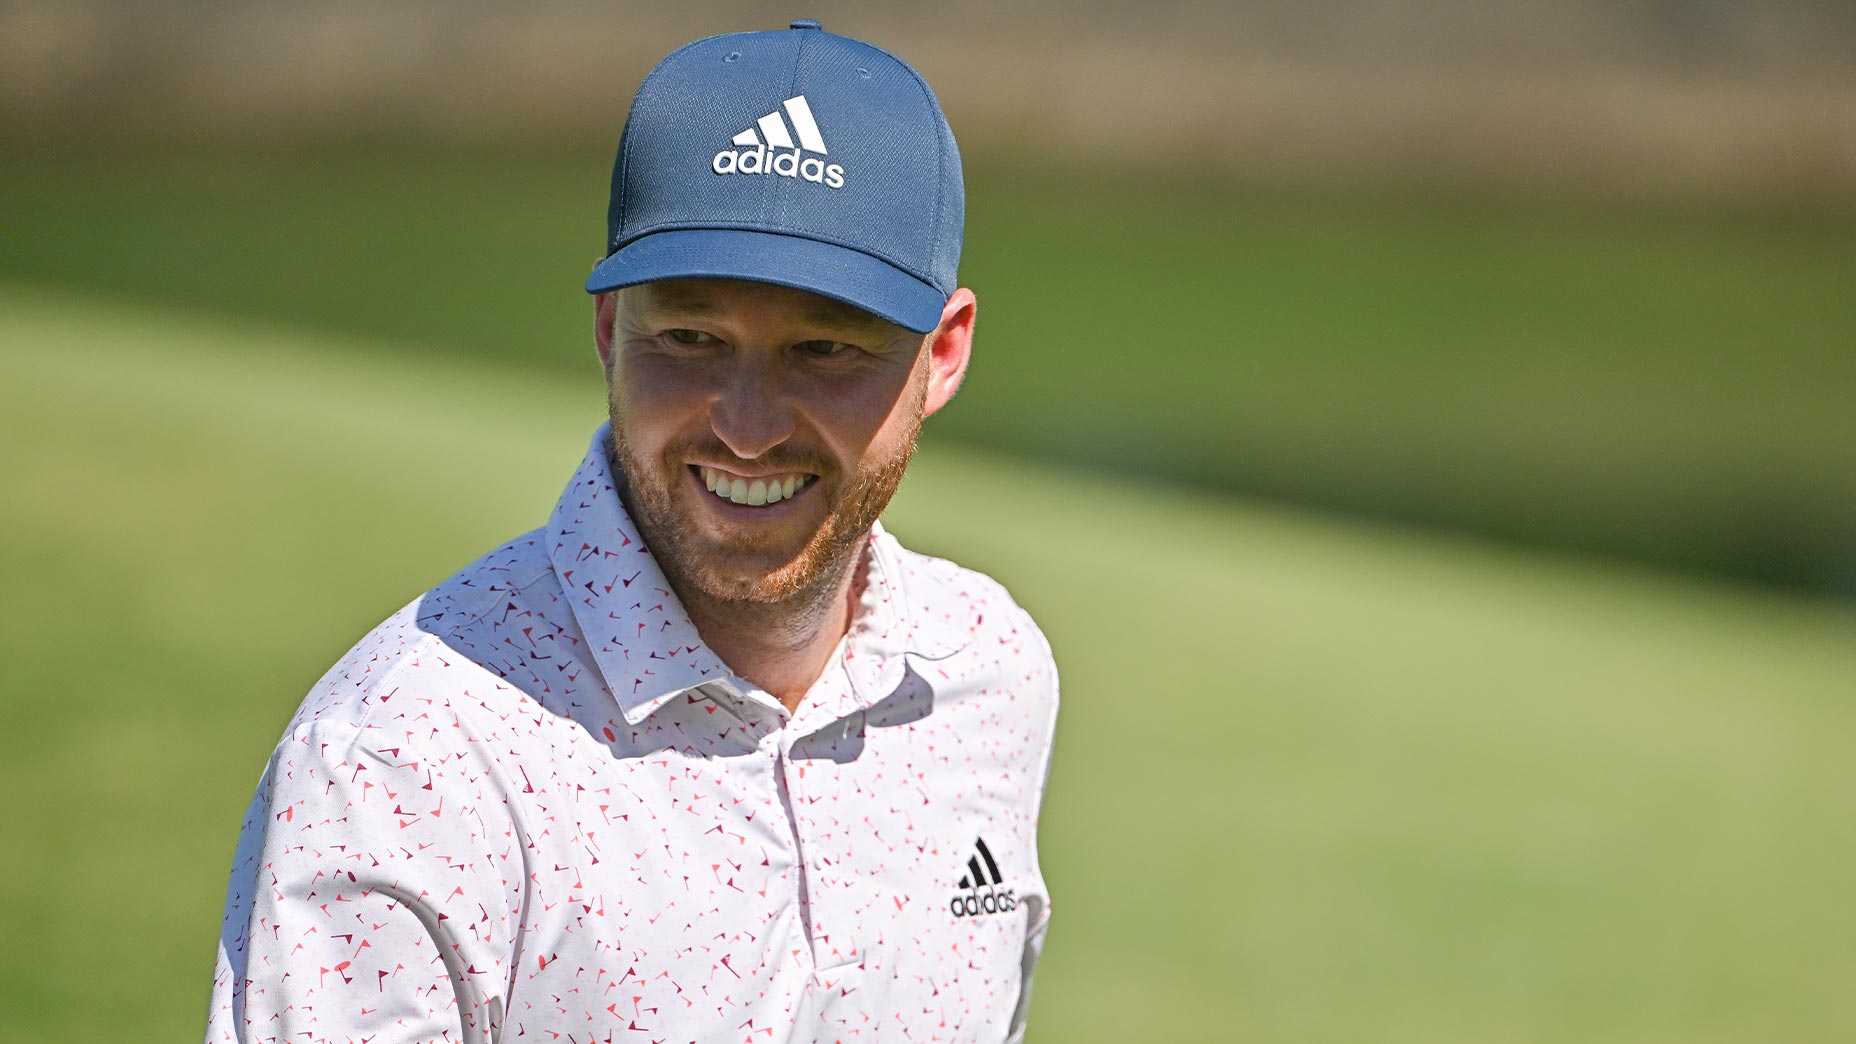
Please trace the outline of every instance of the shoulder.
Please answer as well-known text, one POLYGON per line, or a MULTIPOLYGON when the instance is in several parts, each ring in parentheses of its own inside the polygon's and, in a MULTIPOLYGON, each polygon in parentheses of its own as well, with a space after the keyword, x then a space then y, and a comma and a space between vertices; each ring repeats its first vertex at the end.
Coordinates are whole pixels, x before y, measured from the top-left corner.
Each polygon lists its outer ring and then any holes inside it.
POLYGON ((463 851, 457 824, 520 824, 518 789, 510 765, 547 764, 562 734, 574 731, 551 715, 529 713, 539 702, 525 678, 506 677, 500 662, 472 646, 492 646, 502 631, 535 633, 535 605, 561 600, 540 531, 507 542, 468 565, 373 628, 328 669, 308 692, 271 754, 259 791, 271 823, 247 821, 247 829, 261 834, 294 817, 311 816, 310 823, 339 822, 354 837, 443 844, 437 851, 463 851), (445 817, 446 807, 470 814, 445 817))
POLYGON ((1025 701, 1030 718, 1046 720, 1055 713, 1058 693, 1057 666, 1049 641, 1030 613, 996 579, 950 561, 903 548, 884 532, 882 548, 905 600, 911 628, 910 651, 915 656, 934 663, 938 671, 982 682, 986 690, 1025 701))
POLYGON ((533 598, 540 581, 553 579, 553 567, 548 553, 545 529, 536 529, 510 541, 475 560, 413 602, 418 627, 432 634, 458 634, 480 624, 490 614, 505 610, 512 601, 533 598))
POLYGON ((945 559, 910 551, 885 534, 886 547, 920 639, 926 646, 956 646, 986 642, 1009 649, 1013 655, 1048 662, 1052 659, 1050 644, 1030 613, 1020 605, 1000 582, 985 574, 945 559))
POLYGON ((908 605, 912 634, 909 643, 910 664, 935 691, 956 734, 966 739, 982 738, 999 771, 1025 779, 1027 793, 1040 800, 1055 737, 1059 700, 1058 670, 1049 641, 1028 611, 997 580, 947 560, 903 549, 884 533, 884 550, 908 605))
POLYGON ((373 628, 330 667, 309 691, 291 723, 290 734, 300 734, 310 727, 345 724, 364 733, 383 714, 412 702, 442 700, 482 677, 481 658, 470 654, 471 645, 484 644, 498 614, 524 611, 527 602, 558 600, 558 586, 546 582, 553 578, 542 531, 536 530, 508 542, 472 562, 373 628))

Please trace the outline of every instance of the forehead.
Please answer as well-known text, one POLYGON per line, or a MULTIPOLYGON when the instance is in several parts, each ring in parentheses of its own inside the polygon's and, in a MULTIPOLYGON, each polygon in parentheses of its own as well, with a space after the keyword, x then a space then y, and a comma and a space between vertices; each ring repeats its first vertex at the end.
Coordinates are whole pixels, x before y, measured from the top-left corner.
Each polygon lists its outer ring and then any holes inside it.
POLYGON ((642 314, 664 314, 702 318, 775 319, 874 335, 886 339, 908 331, 873 314, 845 303, 807 291, 772 284, 728 279, 689 278, 639 284, 622 290, 621 307, 642 314))

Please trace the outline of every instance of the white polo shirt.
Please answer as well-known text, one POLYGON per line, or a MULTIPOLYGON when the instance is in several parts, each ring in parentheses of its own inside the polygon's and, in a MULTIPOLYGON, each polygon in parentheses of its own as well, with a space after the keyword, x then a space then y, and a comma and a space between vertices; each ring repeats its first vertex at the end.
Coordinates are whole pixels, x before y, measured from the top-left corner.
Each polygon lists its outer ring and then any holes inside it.
POLYGON ((879 527, 867 545, 867 580, 848 636, 796 712, 732 673, 702 642, 625 513, 607 462, 603 426, 546 525, 486 555, 373 630, 315 685, 271 758, 246 818, 231 873, 207 1041, 703 1041, 1016 1041, 1050 910, 1036 852, 1036 826, 1057 708, 1057 679, 1047 644, 1028 616, 990 578, 903 549, 879 527))

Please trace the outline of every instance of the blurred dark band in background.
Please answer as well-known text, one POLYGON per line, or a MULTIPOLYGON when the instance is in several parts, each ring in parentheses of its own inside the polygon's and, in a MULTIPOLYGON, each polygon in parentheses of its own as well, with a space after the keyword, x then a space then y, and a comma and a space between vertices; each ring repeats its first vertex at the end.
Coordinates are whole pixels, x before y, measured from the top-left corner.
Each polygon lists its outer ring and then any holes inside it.
POLYGON ((531 5, 100 3, 0 2, 0 119, 11 153, 0 187, 3 277, 382 338, 400 352, 475 356, 570 373, 588 366, 575 289, 599 247, 606 172, 628 100, 651 61, 680 42, 720 30, 783 24, 796 12, 903 52, 936 84, 969 160, 972 233, 964 276, 987 303, 974 379, 936 435, 1027 455, 1537 546, 1565 548, 1848 598, 1856 590, 1856 120, 1856 5, 1829 0, 1744 4, 1631 2, 1038 4, 893 7, 727 3, 680 9, 582 2, 531 5))
MULTIPOLYGON (((1367 0, 1138 3, 1133 0, 995 5, 972 0, 881 8, 827 0, 800 6, 827 22, 905 50, 936 86, 966 148, 1158 175, 1189 170, 1346 182, 1395 178, 1575 191, 1782 195, 1848 207, 1856 181, 1856 7, 1838 0, 1702 3, 1691 0, 1605 0, 1374 3, 1367 0)), ((725 27, 782 24, 800 7, 729 0, 685 7, 571 0, 536 4, 206 2, 202 0, 8 0, 0 5, 0 123, 12 139, 324 142, 376 137, 458 143, 608 144, 638 79, 667 48, 725 27)))

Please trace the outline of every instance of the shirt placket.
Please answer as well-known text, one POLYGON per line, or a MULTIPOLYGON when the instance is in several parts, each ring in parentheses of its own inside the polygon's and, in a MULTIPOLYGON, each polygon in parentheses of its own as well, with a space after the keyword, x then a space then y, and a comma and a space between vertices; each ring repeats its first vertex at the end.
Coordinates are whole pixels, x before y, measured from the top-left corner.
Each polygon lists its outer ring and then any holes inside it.
POLYGON ((796 866, 792 904, 805 944, 804 959, 810 969, 816 969, 818 965, 811 910, 813 881, 816 875, 812 863, 814 857, 813 842, 808 837, 799 808, 800 798, 791 755, 791 718, 786 725, 768 735, 769 751, 775 763, 774 777, 778 796, 788 832, 796 866))
POLYGON ((795 901, 814 976, 836 980, 860 958, 856 946, 850 940, 852 925, 835 925, 827 914, 834 905, 821 892, 833 875, 832 867, 844 859, 842 829, 831 830, 831 821, 843 822, 847 797, 831 788, 817 757, 795 756, 795 747, 802 743, 813 745, 856 731, 859 708, 840 658, 833 665, 796 714, 788 716, 772 737, 779 794, 791 834, 798 869, 795 901))

